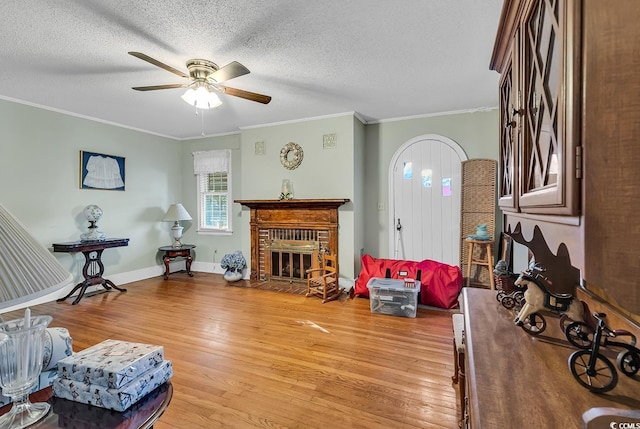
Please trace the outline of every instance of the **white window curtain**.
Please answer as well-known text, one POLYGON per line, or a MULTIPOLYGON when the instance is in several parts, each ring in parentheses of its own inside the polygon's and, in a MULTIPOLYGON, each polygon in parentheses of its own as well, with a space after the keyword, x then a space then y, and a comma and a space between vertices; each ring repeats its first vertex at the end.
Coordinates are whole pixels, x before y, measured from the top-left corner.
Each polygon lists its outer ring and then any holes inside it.
POLYGON ((224 172, 229 172, 231 155, 231 150, 227 149, 222 150, 200 151, 192 153, 194 160, 194 175, 224 172))
POLYGON ((230 211, 232 202, 231 177, 231 161, 232 151, 228 149, 220 150, 193 152, 194 162, 194 173, 197 178, 198 212, 198 233, 230 234, 232 230, 230 211))

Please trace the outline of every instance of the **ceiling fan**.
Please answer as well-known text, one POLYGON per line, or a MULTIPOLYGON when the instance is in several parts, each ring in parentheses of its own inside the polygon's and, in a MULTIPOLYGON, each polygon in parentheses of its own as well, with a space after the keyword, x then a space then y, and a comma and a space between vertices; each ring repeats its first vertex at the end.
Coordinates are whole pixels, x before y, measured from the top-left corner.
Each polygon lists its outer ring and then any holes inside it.
POLYGON ((188 74, 176 69, 140 52, 127 52, 131 55, 184 78, 190 79, 190 83, 132 87, 132 89, 139 91, 145 91, 182 88, 189 88, 182 97, 186 102, 198 108, 211 108, 219 106, 221 102, 215 93, 221 93, 246 99, 264 104, 268 104, 271 100, 270 96, 265 95, 221 85, 221 83, 249 73, 251 72, 241 63, 234 61, 222 67, 209 60, 199 59, 192 59, 187 61, 186 66, 188 70, 188 74))

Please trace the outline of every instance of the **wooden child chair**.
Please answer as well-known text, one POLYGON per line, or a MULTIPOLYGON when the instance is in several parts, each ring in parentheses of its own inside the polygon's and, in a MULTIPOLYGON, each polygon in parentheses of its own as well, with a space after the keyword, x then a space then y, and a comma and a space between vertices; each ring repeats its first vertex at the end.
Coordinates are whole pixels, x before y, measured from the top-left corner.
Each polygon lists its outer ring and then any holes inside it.
POLYGON ((338 276, 338 265, 336 255, 322 254, 322 267, 309 269, 306 271, 308 288, 307 297, 314 295, 322 297, 322 303, 331 301, 337 298, 343 293, 344 289, 339 287, 338 276))

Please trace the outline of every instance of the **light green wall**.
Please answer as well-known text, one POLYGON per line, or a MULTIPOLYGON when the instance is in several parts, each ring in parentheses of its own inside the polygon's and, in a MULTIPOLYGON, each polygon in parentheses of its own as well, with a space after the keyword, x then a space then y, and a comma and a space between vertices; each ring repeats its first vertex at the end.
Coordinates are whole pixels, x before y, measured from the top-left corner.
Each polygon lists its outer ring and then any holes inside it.
MULTIPOLYGON (((130 238, 129 247, 110 249, 103 254, 106 273, 113 274, 128 272, 159 265, 157 247, 170 243, 168 225, 160 221, 170 203, 181 198, 183 177, 179 143, 165 138, 12 102, 0 99, 0 203, 23 223, 36 239, 46 247, 55 242, 77 241, 88 225, 82 214, 83 208, 89 204, 96 204, 103 209, 104 215, 98 223, 99 229, 109 236, 130 238), (126 191, 90 190, 79 188, 79 150, 83 150, 125 157, 126 191)), ((79 282, 84 259, 81 254, 54 253, 79 282)))
MULTIPOLYGON (((232 235, 204 235, 196 233, 197 223, 196 219, 197 213, 197 182, 196 177, 193 173, 193 152, 200 151, 228 149, 232 149, 232 167, 231 165, 233 199, 239 199, 242 185, 242 174, 240 143, 241 137, 239 133, 180 142, 182 154, 182 169, 183 173, 182 202, 195 220, 184 224, 185 228, 183 232, 185 242, 196 244, 195 255, 195 260, 199 262, 214 263, 219 264, 220 260, 225 254, 242 249, 242 244, 250 238, 245 240, 242 231, 241 207, 237 203, 232 206, 231 220, 233 231, 232 235)), ((247 258, 250 252, 243 252, 247 258)), ((213 272, 215 267, 210 267, 213 272)))
MULTIPOLYGON (((232 173, 234 199, 278 199, 282 179, 292 179, 295 198, 347 198, 352 201, 340 208, 340 262, 342 275, 351 279, 358 273, 361 250, 378 257, 388 257, 388 165, 395 151, 406 141, 423 134, 438 134, 451 138, 463 147, 469 158, 497 158, 498 126, 498 110, 421 118, 364 125, 352 114, 246 129, 236 134, 183 141, 174 140, 0 99, 0 202, 22 222, 42 244, 48 247, 55 242, 76 241, 87 225, 81 210, 88 204, 98 204, 105 213, 98 226, 110 237, 127 237, 131 240, 128 248, 109 249, 102 257, 108 274, 157 271, 161 265, 157 248, 171 242, 168 224, 160 221, 171 202, 181 201, 192 216, 196 216, 196 185, 191 155, 193 151, 230 148, 233 154, 232 173), (126 158, 126 191, 79 190, 79 150, 122 156, 126 158), (279 162, 280 149, 288 142, 299 143, 305 154, 301 166, 295 170, 286 170, 279 162), (337 134, 337 148, 323 149, 323 134, 337 134), (256 141, 264 141, 266 148, 266 155, 256 155, 254 150, 256 141), (378 202, 382 202, 386 210, 378 211, 378 202)), ((184 242, 196 244, 196 261, 200 263, 218 263, 224 254, 238 249, 249 255, 249 211, 234 203, 232 217, 234 233, 228 236, 197 235, 195 221, 185 223, 184 242)), ((80 280, 84 260, 82 256, 55 253, 56 257, 80 280)))
POLYGON ((469 159, 478 158, 498 159, 499 123, 498 109, 493 110, 454 114, 385 122, 366 126, 365 173, 365 211, 367 215, 365 219, 365 252, 375 257, 389 258, 389 197, 388 188, 389 180, 388 173, 389 165, 394 154, 405 142, 420 135, 435 134, 450 138, 461 146, 469 159), (384 210, 378 210, 378 204, 383 204, 384 210))
MULTIPOLYGON (((241 140, 242 167, 241 172, 241 199, 277 199, 280 193, 282 180, 287 178, 293 182, 294 199, 312 198, 347 198, 352 201, 339 208, 339 260, 341 275, 348 278, 354 278, 355 232, 354 204, 356 176, 354 142, 354 117, 350 114, 338 116, 284 124, 260 127, 243 130, 241 140), (299 144, 304 152, 304 158, 300 166, 294 170, 287 170, 280 164, 280 149, 290 141, 299 144), (323 138, 324 134, 336 134, 337 143, 335 148, 327 149, 323 148, 323 138), (255 155, 255 142, 263 141, 266 149, 265 155, 255 155)), ((249 237, 249 210, 245 208, 242 212, 243 237, 249 237)), ((249 255, 249 238, 243 241, 242 251, 249 255)))

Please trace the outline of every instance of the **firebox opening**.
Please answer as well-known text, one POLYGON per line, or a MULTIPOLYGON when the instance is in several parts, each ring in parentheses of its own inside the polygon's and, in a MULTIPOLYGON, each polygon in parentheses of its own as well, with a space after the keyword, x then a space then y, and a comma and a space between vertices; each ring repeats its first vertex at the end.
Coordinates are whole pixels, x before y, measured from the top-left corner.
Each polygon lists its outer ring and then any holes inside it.
POLYGON ((305 281, 306 277, 306 271, 311 268, 316 268, 318 265, 319 242, 315 241, 289 240, 273 240, 270 244, 270 279, 284 280, 289 281, 305 281))

